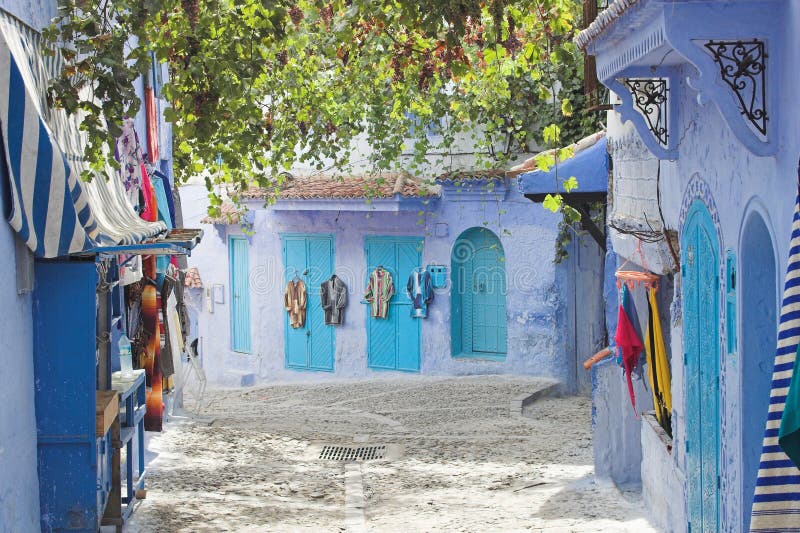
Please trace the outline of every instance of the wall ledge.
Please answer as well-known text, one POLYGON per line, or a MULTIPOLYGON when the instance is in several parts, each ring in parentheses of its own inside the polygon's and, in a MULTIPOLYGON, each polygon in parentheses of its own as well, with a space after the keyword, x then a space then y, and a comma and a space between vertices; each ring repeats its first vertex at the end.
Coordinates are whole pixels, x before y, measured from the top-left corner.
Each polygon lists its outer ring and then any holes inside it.
POLYGON ((645 428, 649 427, 664 445, 668 453, 671 454, 673 447, 673 440, 659 424, 655 416, 655 411, 642 412, 642 419, 647 423, 642 425, 642 431, 648 431, 645 428))

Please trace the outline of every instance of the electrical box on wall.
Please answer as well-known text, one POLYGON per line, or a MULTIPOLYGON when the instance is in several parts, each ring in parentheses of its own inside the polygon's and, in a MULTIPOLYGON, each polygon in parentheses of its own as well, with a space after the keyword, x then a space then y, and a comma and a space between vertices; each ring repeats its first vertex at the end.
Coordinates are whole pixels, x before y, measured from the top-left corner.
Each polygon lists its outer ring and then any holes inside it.
POLYGON ((447 267, 443 265, 428 265, 427 270, 431 276, 432 286, 435 288, 442 288, 446 287, 447 281, 447 267))

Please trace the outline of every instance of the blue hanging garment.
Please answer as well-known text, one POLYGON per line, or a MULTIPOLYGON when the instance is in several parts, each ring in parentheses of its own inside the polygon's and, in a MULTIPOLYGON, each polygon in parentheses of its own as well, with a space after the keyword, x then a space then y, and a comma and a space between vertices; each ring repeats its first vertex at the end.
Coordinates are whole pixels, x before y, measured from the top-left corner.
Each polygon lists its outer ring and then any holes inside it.
POLYGON ((412 318, 426 318, 428 305, 432 302, 434 296, 431 275, 427 270, 421 267, 417 267, 410 273, 407 283, 406 292, 412 303, 410 314, 412 318))

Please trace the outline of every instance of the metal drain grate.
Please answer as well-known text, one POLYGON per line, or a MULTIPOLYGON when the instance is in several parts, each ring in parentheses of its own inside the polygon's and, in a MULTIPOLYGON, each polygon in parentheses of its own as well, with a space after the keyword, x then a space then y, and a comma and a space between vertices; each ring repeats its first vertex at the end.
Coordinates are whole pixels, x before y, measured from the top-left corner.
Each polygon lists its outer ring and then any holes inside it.
POLYGON ((319 459, 339 461, 355 461, 360 460, 364 461, 382 459, 386 455, 386 445, 379 445, 377 446, 366 446, 362 447, 348 446, 324 446, 320 454, 319 459))

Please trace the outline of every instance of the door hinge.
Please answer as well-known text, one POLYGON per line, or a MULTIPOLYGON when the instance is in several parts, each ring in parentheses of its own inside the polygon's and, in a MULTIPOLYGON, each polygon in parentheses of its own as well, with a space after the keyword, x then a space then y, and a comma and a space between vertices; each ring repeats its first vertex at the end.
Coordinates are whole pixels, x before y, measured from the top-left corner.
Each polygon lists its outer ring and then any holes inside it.
POLYGON ((688 364, 688 354, 686 351, 684 354, 684 366, 687 366, 688 364))
POLYGON ((688 455, 689 449, 689 442, 687 439, 685 442, 685 450, 688 455))
POLYGON ((311 336, 311 331, 309 330, 306 331, 306 336, 309 337, 311 336))
POLYGON ((691 522, 687 522, 687 532, 690 533, 691 533, 691 522))
POLYGON ((720 489, 721 487, 721 478, 718 474, 717 479, 717 489, 720 489))

